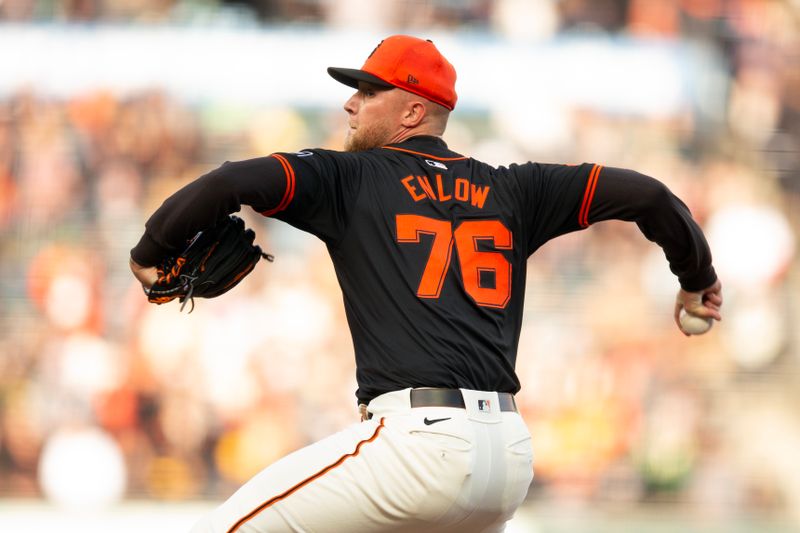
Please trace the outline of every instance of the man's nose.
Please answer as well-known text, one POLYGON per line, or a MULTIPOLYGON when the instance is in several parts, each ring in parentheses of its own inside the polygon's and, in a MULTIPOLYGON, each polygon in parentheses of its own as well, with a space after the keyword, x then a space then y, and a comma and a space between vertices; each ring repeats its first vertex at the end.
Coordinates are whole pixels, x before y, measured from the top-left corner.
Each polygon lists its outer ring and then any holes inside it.
POLYGON ((357 110, 357 98, 358 92, 356 92, 345 102, 344 106, 344 110, 349 114, 355 114, 357 110))

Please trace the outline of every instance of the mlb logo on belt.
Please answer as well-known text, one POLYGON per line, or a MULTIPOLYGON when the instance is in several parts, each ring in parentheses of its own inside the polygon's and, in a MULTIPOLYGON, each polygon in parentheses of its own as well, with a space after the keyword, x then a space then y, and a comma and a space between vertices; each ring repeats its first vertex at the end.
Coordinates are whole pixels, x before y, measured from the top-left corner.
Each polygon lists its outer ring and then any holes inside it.
POLYGON ((492 411, 491 406, 491 401, 487 399, 479 399, 478 402, 478 410, 482 412, 490 412, 492 411))

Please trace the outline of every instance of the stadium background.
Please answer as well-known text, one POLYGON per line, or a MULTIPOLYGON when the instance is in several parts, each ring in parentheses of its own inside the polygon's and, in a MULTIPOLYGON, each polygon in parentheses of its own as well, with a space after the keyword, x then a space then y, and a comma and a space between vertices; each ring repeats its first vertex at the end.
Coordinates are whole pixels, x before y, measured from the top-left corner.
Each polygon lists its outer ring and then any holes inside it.
POLYGON ((635 169, 663 180, 685 200, 707 232, 724 285, 725 317, 708 335, 687 340, 676 331, 670 314, 676 286, 660 251, 631 225, 608 222, 548 244, 532 258, 518 369, 524 388, 517 397, 534 437, 537 478, 510 532, 695 531, 794 531, 800 524, 800 287, 796 243, 800 222, 800 0, 268 0, 241 2, 150 0, 1 0, 0 5, 0 531, 185 531, 198 515, 271 461, 356 420, 352 349, 332 268, 321 243, 280 223, 245 214, 263 246, 278 256, 222 300, 200 302, 192 315, 178 313, 177 305, 147 306, 126 265, 147 216, 170 192, 224 161, 313 146, 340 148, 349 90, 326 77, 324 66, 357 66, 381 37, 402 31, 433 39, 459 70, 459 102, 445 137, 453 149, 500 165, 515 161, 592 162, 635 169))

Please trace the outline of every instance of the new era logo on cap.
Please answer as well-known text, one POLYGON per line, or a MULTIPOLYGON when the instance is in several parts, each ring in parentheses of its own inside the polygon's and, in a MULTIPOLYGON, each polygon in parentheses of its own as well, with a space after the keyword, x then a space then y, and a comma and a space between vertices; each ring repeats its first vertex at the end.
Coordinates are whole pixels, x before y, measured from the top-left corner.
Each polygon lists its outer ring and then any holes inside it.
POLYGON ((383 43, 384 42, 383 40, 372 50, 373 51, 369 54, 368 59, 372 57, 377 50, 383 43))
POLYGON ((456 72, 453 66, 448 62, 431 41, 405 35, 395 35, 382 40, 368 57, 361 69, 329 67, 328 72, 334 79, 351 87, 358 88, 358 82, 362 81, 385 87, 396 87, 418 95, 443 106, 450 110, 454 109, 457 99, 455 90, 456 72))

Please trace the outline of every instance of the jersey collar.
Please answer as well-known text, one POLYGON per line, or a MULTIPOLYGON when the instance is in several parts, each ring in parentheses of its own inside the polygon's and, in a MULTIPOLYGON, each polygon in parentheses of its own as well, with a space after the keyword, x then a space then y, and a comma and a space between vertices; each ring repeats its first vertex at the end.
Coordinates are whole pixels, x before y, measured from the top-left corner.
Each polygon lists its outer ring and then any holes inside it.
POLYGON ((466 157, 450 150, 445 142, 440 137, 425 135, 420 135, 412 137, 401 142, 387 145, 382 148, 411 154, 442 161, 450 161, 466 159, 466 157))

